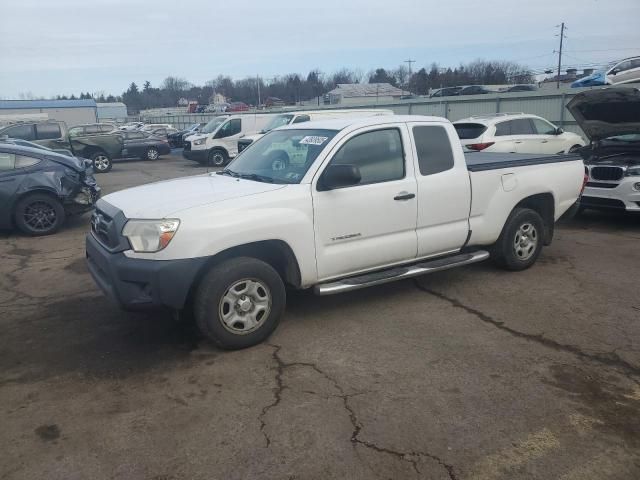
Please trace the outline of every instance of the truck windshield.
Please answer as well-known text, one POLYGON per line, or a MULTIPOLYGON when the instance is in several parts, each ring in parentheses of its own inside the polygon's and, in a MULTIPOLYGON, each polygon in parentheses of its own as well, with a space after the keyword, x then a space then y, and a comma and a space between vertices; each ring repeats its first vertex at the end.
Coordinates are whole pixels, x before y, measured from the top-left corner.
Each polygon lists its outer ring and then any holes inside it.
POLYGON ((259 132, 263 134, 282 126, 288 125, 292 119, 294 115, 277 115, 272 120, 264 129, 259 132))
POLYGON ((334 130, 304 129, 286 130, 272 131, 252 144, 232 161, 226 169, 216 173, 268 183, 298 184, 302 179, 319 154, 338 132, 334 130))
POLYGON ((212 133, 228 118, 226 117, 216 117, 210 121, 201 129, 200 133, 212 133))

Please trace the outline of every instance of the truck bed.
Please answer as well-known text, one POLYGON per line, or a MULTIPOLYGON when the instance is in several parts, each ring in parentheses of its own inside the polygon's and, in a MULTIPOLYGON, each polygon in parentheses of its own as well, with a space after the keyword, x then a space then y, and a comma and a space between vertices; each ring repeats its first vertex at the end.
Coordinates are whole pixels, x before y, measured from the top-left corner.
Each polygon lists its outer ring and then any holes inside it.
POLYGON ((516 167, 582 160, 581 156, 577 154, 528 154, 506 153, 474 152, 465 153, 465 158, 468 170, 473 172, 516 167))

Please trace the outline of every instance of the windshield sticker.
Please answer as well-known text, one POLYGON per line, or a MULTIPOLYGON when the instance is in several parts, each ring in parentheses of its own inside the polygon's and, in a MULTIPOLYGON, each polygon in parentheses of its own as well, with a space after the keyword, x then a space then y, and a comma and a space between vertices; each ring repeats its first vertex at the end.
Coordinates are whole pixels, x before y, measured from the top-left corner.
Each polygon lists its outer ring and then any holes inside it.
POLYGON ((322 145, 327 139, 328 141, 328 137, 318 136, 306 136, 300 140, 299 144, 320 145, 322 145))

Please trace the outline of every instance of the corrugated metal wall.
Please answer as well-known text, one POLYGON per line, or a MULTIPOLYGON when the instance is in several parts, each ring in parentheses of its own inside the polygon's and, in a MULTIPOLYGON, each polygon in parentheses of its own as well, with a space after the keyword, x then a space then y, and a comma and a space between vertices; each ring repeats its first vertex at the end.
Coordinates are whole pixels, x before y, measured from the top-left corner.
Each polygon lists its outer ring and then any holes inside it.
MULTIPOLYGON (((441 116, 453 121, 475 115, 482 115, 500 112, 520 112, 538 115, 567 130, 584 135, 565 106, 574 95, 586 89, 571 89, 570 91, 562 90, 556 92, 545 90, 534 92, 492 94, 461 97, 447 97, 440 99, 414 99, 391 103, 384 103, 360 105, 346 105, 332 106, 339 109, 356 108, 385 108, 393 110, 397 114, 408 114, 441 116)), ((183 128, 191 124, 199 122, 206 122, 215 117, 215 114, 189 114, 148 117, 139 118, 147 123, 169 123, 178 128, 183 128)), ((319 108, 315 105, 309 105, 289 109, 285 111, 302 110, 315 110, 319 108)), ((640 83, 626 86, 640 87, 640 83)), ((279 110, 272 113, 280 113, 286 109, 279 110)), ((139 120, 138 116, 130 120, 139 120)))

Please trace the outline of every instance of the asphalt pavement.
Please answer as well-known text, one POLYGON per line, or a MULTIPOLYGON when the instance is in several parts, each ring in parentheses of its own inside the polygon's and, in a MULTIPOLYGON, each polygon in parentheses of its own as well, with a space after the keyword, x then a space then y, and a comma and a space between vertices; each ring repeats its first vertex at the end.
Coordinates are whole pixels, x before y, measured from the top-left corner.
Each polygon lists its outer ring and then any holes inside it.
MULTIPOLYGON (((222 352, 200 337, 188 321, 178 322, 167 312, 125 313, 110 303, 95 286, 85 267, 84 244, 89 215, 69 220, 61 232, 51 237, 29 238, 15 232, 0 233, 0 408, 0 479, 449 479, 536 479, 595 480, 640 478, 640 218, 591 212, 558 227, 553 245, 545 249, 535 267, 520 273, 505 272, 485 263, 336 296, 317 297, 308 292, 290 292, 285 318, 267 343, 242 351, 222 352)), ((97 177, 105 193, 153 181, 202 173, 207 170, 174 154, 154 162, 117 162, 111 172, 97 177)))

